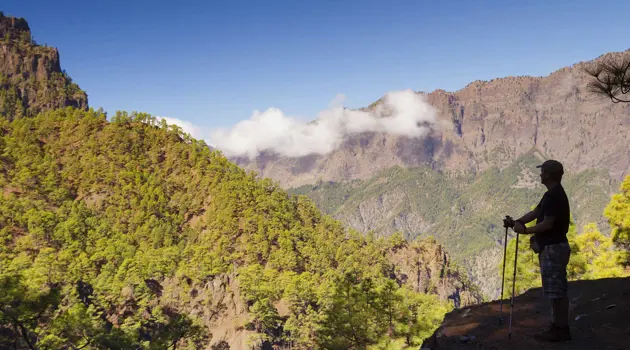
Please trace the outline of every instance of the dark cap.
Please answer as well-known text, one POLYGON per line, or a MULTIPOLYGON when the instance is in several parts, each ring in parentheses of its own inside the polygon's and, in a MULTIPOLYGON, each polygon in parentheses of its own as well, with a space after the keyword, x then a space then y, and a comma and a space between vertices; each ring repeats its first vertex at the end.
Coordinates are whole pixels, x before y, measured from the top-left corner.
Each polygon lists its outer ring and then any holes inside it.
POLYGON ((563 170, 563 165, 559 162, 555 160, 548 160, 537 166, 537 168, 540 168, 547 173, 555 173, 559 175, 563 175, 564 171, 563 170))

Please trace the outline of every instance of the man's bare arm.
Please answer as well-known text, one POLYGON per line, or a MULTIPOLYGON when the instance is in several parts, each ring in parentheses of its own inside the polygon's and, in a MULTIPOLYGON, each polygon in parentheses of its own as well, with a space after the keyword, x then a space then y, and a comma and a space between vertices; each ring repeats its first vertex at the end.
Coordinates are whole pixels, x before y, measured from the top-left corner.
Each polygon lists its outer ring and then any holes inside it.
POLYGON ((517 221, 519 221, 525 224, 526 224, 532 221, 537 218, 538 214, 538 212, 540 209, 538 207, 533 210, 523 215, 521 218, 517 219, 517 221))
POLYGON ((537 233, 544 232, 552 228, 555 221, 555 217, 553 216, 545 216, 543 221, 531 227, 526 227, 524 231, 525 234, 532 234, 537 233))

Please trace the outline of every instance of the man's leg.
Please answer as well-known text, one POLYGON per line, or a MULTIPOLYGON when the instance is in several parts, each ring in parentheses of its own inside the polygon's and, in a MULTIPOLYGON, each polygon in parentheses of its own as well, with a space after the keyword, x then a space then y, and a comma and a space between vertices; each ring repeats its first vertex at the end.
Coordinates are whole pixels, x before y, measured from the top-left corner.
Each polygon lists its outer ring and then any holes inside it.
POLYGON ((548 301, 549 301, 550 317, 552 327, 556 325, 555 318, 556 318, 555 314, 554 305, 554 299, 549 298, 548 301))
POLYGON ((561 298, 553 298, 552 303, 553 321, 556 327, 563 329, 567 329, 569 325, 569 297, 565 296, 561 298))
POLYGON ((551 329, 535 336, 537 339, 547 341, 561 341, 571 339, 568 325, 569 321, 568 312, 569 305, 568 298, 568 283, 566 273, 566 267, 568 263, 570 251, 568 244, 553 244, 555 245, 546 246, 540 255, 540 261, 541 275, 543 282, 543 292, 544 296, 550 299, 551 313, 553 323, 551 329))
POLYGON ((570 257, 570 247, 567 243, 562 245, 558 245, 558 249, 557 256, 559 261, 558 263, 562 266, 559 278, 561 297, 553 299, 554 321, 557 327, 568 330, 569 324, 569 308, 568 283, 566 270, 570 257))
POLYGON ((542 250, 538 255, 539 265, 541 277, 541 281, 543 298, 546 298, 548 299, 549 304, 548 305, 550 314, 549 315, 552 328, 555 324, 554 307, 553 299, 547 298, 548 285, 547 281, 550 279, 546 275, 545 265, 549 265, 546 261, 546 257, 542 250))

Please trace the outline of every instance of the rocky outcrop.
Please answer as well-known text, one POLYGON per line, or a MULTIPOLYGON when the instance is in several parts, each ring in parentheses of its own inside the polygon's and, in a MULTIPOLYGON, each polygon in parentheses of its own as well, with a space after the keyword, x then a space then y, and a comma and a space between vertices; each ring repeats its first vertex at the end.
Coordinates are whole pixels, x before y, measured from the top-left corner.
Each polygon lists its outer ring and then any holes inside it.
MULTIPOLYGON (((110 327, 119 327, 126 317, 143 307, 146 323, 143 329, 145 338, 150 339, 154 330, 150 327, 154 325, 150 322, 152 309, 159 308, 167 314, 178 315, 189 315, 201 321, 205 338, 203 343, 207 345, 206 349, 245 349, 256 348, 255 344, 250 344, 251 337, 257 333, 248 325, 252 318, 241 298, 239 284, 235 275, 221 274, 210 278, 198 284, 192 284, 189 279, 169 278, 162 280, 147 279, 139 285, 124 287, 121 294, 121 301, 108 310, 99 310, 110 327), (153 295, 143 306, 136 301, 138 293, 142 293, 145 287, 149 289, 153 295)), ((81 300, 88 306, 93 298, 93 287, 80 281, 77 285, 77 291, 81 300)))
POLYGON ((5 39, 17 40, 21 38, 19 37, 25 36, 29 38, 31 37, 31 33, 30 28, 26 20, 22 18, 8 17, 4 16, 4 14, 0 12, 0 37, 5 39))
MULTIPOLYGON (((428 165, 434 168, 467 171, 480 171, 492 165, 503 166, 534 147, 547 155, 562 160, 568 171, 576 172, 593 168, 606 168, 614 178, 621 180, 630 167, 630 154, 627 146, 630 142, 630 104, 613 104, 609 99, 588 93, 587 88, 590 77, 582 71, 586 67, 600 61, 630 56, 630 51, 606 54, 591 62, 582 62, 558 70, 545 77, 520 76, 473 82, 455 93, 439 90, 426 94, 429 102, 438 112, 441 126, 422 140, 376 133, 365 133, 347 137, 341 147, 326 155, 314 155, 298 158, 279 157, 274 154, 264 154, 251 161, 245 158, 234 158, 235 162, 248 169, 257 171, 263 176, 272 178, 288 188, 317 182, 318 178, 325 181, 337 181, 369 178, 377 172, 397 165, 405 167, 428 165)), ((375 108, 376 102, 369 108, 375 108)))
POLYGON ((88 108, 87 94, 79 88, 61 68, 59 53, 56 48, 38 45, 33 41, 28 23, 22 18, 7 17, 0 13, 0 115, 11 119, 35 115, 42 111, 68 106, 84 109, 88 108))
POLYGON ((441 300, 447 300, 453 303, 454 307, 458 308, 479 303, 482 301, 481 293, 456 267, 451 259, 442 246, 436 243, 434 239, 428 239, 412 243, 402 242, 388 253, 388 258, 396 267, 396 279, 407 285, 417 292, 438 295, 441 300))
POLYGON ((245 304, 242 299, 238 281, 235 275, 222 274, 209 279, 200 285, 186 285, 174 279, 164 281, 165 300, 178 300, 181 304, 177 306, 180 311, 203 320, 204 325, 210 334, 209 349, 219 348, 227 346, 228 349, 248 349, 253 347, 249 344, 250 336, 257 334, 254 330, 248 329, 247 325, 251 320, 251 316, 248 312, 245 304))
POLYGON ((624 349, 628 347, 627 341, 630 336, 630 322, 626 316, 630 309, 630 278, 608 278, 610 279, 589 280, 570 282, 569 287, 570 309, 569 315, 572 340, 560 343, 545 343, 536 341, 533 335, 546 329, 550 321, 550 313, 548 301, 542 297, 540 288, 532 289, 514 298, 511 332, 510 338, 510 297, 504 298, 502 308, 499 300, 452 311, 446 315, 442 324, 431 337, 425 340, 421 348, 429 350, 500 349, 624 349))

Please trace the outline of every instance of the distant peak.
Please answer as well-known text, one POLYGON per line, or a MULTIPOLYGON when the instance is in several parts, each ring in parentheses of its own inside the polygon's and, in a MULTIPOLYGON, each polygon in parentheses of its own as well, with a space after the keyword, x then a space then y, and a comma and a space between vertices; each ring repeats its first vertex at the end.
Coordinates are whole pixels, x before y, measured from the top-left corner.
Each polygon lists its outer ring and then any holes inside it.
POLYGON ((10 16, 5 16, 0 10, 0 40, 5 39, 8 37, 12 39, 18 38, 23 35, 28 35, 29 39, 31 36, 31 31, 27 21, 23 18, 21 18, 10 16))

